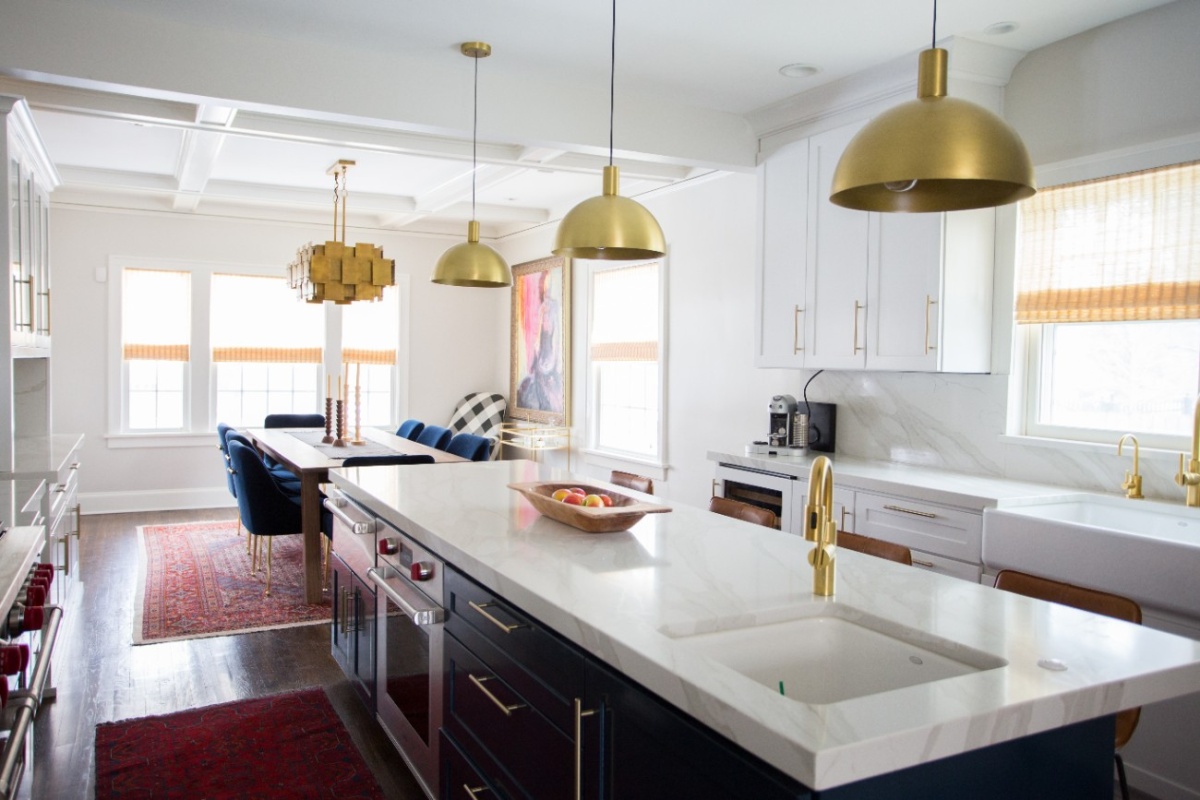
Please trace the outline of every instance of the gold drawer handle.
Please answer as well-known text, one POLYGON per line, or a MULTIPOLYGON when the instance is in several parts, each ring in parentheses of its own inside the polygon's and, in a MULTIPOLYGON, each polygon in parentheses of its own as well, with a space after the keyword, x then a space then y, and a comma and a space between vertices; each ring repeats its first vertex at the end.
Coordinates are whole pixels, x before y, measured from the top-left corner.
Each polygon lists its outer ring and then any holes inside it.
POLYGON ((926 512, 905 508, 893 505, 884 505, 883 508, 888 510, 931 519, 938 517, 937 513, 926 512))
POLYGON ((508 705, 504 703, 486 688, 483 684, 486 681, 492 680, 493 676, 486 676, 479 678, 474 675, 468 673, 469 680, 507 716, 511 716, 512 712, 527 707, 523 704, 518 704, 508 705))
POLYGON ((474 601, 468 601, 468 605, 507 634, 519 628, 526 627, 522 624, 514 624, 510 625, 503 622, 483 609, 491 607, 495 604, 491 603, 476 604, 474 601))
POLYGON ((575 759, 574 768, 574 800, 582 800, 582 773, 583 769, 582 738, 582 727, 584 718, 592 716, 597 713, 595 709, 586 710, 582 708, 582 700, 575 697, 573 701, 574 715, 574 755, 575 759))
POLYGON ((938 301, 933 300, 930 295, 926 295, 925 308, 925 331, 924 346, 925 354, 928 355, 931 350, 936 350, 937 346, 929 344, 930 338, 930 316, 931 306, 936 305, 938 301))
POLYGON ((929 568, 935 568, 935 564, 932 562, 915 559, 912 559, 912 564, 918 566, 929 568))
POLYGON ((858 332, 859 328, 859 315, 860 311, 866 308, 865 304, 861 304, 858 300, 855 300, 854 307, 853 330, 853 346, 852 355, 866 348, 858 346, 859 338, 858 332))
POLYGON ((799 345, 799 315, 803 313, 805 310, 798 305, 794 305, 794 310, 793 350, 794 355, 803 352, 804 348, 799 345))
POLYGON ((491 792, 490 787, 484 786, 480 786, 473 788, 469 786, 469 784, 464 783, 463 788, 471 800, 477 800, 480 793, 485 792, 491 792))

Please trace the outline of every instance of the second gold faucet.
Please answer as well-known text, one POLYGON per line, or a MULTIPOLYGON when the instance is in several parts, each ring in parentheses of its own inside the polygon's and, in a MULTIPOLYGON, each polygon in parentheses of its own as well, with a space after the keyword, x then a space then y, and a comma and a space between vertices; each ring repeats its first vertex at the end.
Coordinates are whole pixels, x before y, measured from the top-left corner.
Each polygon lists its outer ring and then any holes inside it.
POLYGON ((1139 444, 1136 435, 1128 433, 1119 438, 1117 453, 1119 458, 1122 453, 1122 447, 1127 439, 1132 441, 1134 450, 1133 455, 1133 465, 1132 472, 1126 470, 1124 482, 1120 485, 1122 489, 1126 490, 1126 497, 1132 499, 1143 499, 1142 486, 1142 477, 1139 472, 1139 444))

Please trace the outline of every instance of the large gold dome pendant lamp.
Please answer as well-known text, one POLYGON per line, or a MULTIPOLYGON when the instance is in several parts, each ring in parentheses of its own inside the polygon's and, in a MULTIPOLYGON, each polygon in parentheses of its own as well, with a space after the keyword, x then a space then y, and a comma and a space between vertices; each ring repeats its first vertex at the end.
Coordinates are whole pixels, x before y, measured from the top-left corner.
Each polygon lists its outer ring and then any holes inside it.
POLYGON ((666 251, 665 238, 661 228, 651 213, 636 201, 619 195, 619 168, 613 164, 613 120, 615 104, 615 64, 616 4, 613 0, 610 72, 610 98, 609 163, 603 170, 603 195, 582 201, 565 215, 557 230, 553 254, 573 258, 603 260, 642 260, 662 257, 666 251))
POLYGON ((876 117, 853 138, 843 154, 834 173, 830 199, 834 204, 858 210, 886 212, 939 212, 999 206, 1031 197, 1036 191, 1033 167, 1025 146, 1015 131, 998 116, 975 104, 947 96, 948 53, 943 49, 934 47, 919 54, 918 99, 907 102, 876 117))
POLYGON ((468 224, 468 237, 466 242, 455 245, 443 253, 436 264, 432 282, 445 285, 472 287, 500 288, 512 285, 511 269, 497 251, 479 241, 480 229, 479 222, 475 219, 477 155, 478 83, 478 60, 491 55, 491 45, 481 42, 468 42, 461 45, 461 53, 475 60, 472 156, 472 218, 468 224))

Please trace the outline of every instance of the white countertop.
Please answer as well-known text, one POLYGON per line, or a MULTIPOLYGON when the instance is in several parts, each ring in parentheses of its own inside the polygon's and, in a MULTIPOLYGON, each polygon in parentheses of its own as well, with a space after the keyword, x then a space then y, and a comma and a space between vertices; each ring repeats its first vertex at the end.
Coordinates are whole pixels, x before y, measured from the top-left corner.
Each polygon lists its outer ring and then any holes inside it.
POLYGON ((815 598, 805 556, 811 545, 798 537, 673 503, 671 513, 649 515, 627 532, 589 535, 540 516, 507 483, 566 478, 566 474, 526 461, 334 470, 329 474, 339 487, 454 565, 590 653, 706 725, 815 790, 829 788, 1200 689, 1200 642, 1046 603, 851 552, 838 552, 836 597, 815 598), (799 703, 689 649, 685 641, 664 634, 711 630, 731 621, 744 625, 812 614, 832 602, 1005 659, 1007 666, 825 705, 799 703), (1051 672, 1036 665, 1039 658, 1061 658, 1069 669, 1051 672))
POLYGON ((874 461, 833 454, 808 451, 802 454, 792 454, 780 447, 778 455, 746 455, 742 449, 708 451, 707 459, 714 462, 791 476, 806 480, 813 460, 824 454, 832 460, 838 487, 897 495, 955 506, 978 512, 1019 499, 1053 497, 1079 494, 1078 489, 1047 486, 884 461, 874 461))
POLYGON ((14 466, 13 475, 23 477, 40 477, 50 481, 57 481, 59 473, 67 464, 67 462, 81 447, 84 436, 80 434, 53 434, 48 436, 18 437, 14 439, 14 466))

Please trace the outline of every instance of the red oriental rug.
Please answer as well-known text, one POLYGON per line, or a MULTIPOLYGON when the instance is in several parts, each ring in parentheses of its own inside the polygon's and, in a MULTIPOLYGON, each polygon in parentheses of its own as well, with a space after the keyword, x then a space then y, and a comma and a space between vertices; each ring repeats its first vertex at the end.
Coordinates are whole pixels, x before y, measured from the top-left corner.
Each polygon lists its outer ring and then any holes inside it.
POLYGON ((264 597, 265 571, 251 576, 245 533, 238 537, 235 520, 140 526, 138 530, 141 556, 139 567, 141 589, 136 598, 133 636, 135 644, 222 635, 330 621, 331 613, 329 601, 314 605, 306 604, 303 595, 303 544, 300 535, 274 537, 272 561, 272 596, 264 597))
POLYGON ((337 798, 341 800, 383 800, 384 795, 322 689, 316 689, 228 703, 176 713, 97 725, 95 733, 96 800, 180 798, 223 800, 258 798, 337 798))

